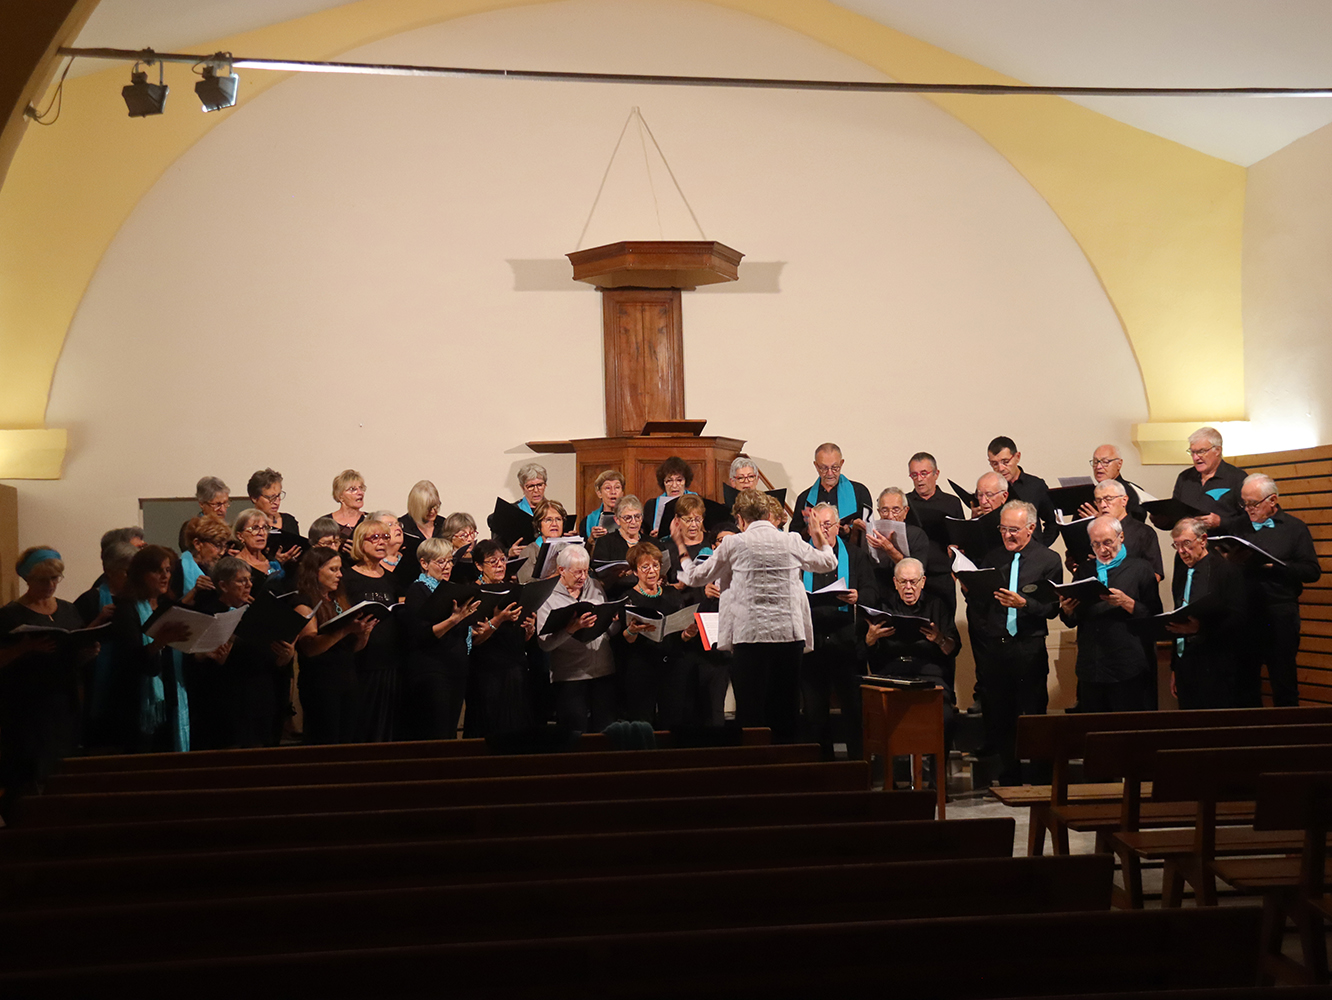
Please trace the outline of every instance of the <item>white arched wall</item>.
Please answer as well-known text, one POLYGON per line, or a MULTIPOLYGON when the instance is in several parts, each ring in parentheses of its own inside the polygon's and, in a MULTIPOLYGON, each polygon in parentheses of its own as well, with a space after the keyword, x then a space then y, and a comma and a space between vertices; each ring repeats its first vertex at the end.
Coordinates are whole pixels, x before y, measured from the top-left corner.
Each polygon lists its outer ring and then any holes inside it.
MULTIPOLYGON (((71 429, 64 479, 22 485, 22 544, 52 541, 65 551, 73 586, 95 576, 96 540, 103 528, 136 521, 138 497, 188 495, 199 475, 220 474, 239 495, 250 471, 270 464, 285 473, 289 508, 305 524, 332 506, 327 484, 340 468, 357 467, 369 480, 368 506, 401 509, 413 481, 434 479, 448 508, 486 512, 497 494, 513 495, 512 470, 531 457, 522 441, 604 434, 599 297, 564 277, 563 254, 574 250, 627 114, 639 105, 707 235, 746 253, 738 287, 685 293, 686 412, 709 420, 708 431, 743 438, 776 485, 808 486, 812 445, 829 438, 843 444, 849 475, 877 489, 904 482, 907 456, 931 449, 947 474, 970 486, 984 467, 984 444, 996 433, 1017 438, 1029 469, 1048 478, 1085 473, 1087 455, 1104 440, 1127 449, 1130 425, 1148 418, 1142 383, 1122 328, 1086 259, 1049 207, 1004 159, 966 127, 920 98, 899 96, 318 76, 286 81, 234 113, 179 160, 140 203, 109 249, 72 324, 52 389, 47 423, 71 429)), ((879 78, 861 63, 777 25, 690 0, 575 0, 473 16, 406 33, 345 55, 363 61, 696 74, 879 78)), ((699 238, 660 164, 631 124, 581 246, 626 239, 699 238)), ((572 461, 550 455, 551 494, 572 504, 572 461)), ((1168 488, 1174 469, 1128 470, 1155 493, 1168 488)))

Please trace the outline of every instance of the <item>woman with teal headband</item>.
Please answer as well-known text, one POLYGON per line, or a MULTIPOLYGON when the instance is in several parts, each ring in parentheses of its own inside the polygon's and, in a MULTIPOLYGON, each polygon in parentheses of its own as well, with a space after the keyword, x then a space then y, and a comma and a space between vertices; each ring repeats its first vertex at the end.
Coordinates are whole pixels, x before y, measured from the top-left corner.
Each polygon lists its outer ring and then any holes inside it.
MULTIPOLYGON (((38 633, 9 636, 0 647, 0 784, 6 791, 0 803, 7 821, 15 802, 23 794, 37 790, 61 758, 78 751, 80 714, 78 678, 80 666, 97 655, 96 641, 77 643, 38 633)), ((0 609, 0 635, 7 635, 20 626, 74 631, 83 627, 82 618, 71 603, 54 597, 65 570, 60 552, 44 546, 26 549, 17 560, 16 571, 28 586, 18 599, 0 609)))

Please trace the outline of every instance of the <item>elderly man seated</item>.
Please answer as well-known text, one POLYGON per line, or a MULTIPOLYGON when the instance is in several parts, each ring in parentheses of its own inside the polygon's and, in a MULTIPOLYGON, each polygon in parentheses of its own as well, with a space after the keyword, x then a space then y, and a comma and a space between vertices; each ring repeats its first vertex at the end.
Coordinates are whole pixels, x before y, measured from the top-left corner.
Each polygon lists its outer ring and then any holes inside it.
POLYGON ((913 557, 906 557, 896 563, 893 573, 893 593, 884 591, 880 599, 880 609, 890 615, 919 620, 915 622, 892 624, 891 620, 868 617, 869 626, 862 645, 863 660, 870 673, 883 676, 932 679, 945 689, 945 734, 951 733, 955 702, 951 679, 953 654, 958 644, 958 636, 952 614, 943 601, 927 592, 927 578, 923 563, 913 557))
POLYGON ((1067 597, 1060 599, 1060 615, 1065 624, 1078 629, 1076 666, 1080 710, 1088 712, 1147 710, 1143 672, 1155 670, 1154 647, 1145 646, 1140 632, 1130 627, 1130 622, 1160 613, 1161 607, 1157 580, 1149 563, 1128 553, 1122 521, 1109 514, 1096 517, 1088 528, 1094 558, 1081 564, 1073 579, 1097 579, 1110 590, 1095 600, 1083 601, 1067 597))

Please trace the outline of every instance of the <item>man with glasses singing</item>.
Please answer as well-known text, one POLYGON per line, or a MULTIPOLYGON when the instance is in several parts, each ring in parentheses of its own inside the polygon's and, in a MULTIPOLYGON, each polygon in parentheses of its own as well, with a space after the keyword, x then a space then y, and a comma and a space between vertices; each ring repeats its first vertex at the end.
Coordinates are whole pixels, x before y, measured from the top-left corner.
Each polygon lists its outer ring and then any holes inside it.
MULTIPOLYGON (((1146 521, 1146 513, 1141 506, 1140 499, 1134 485, 1123 479, 1121 475, 1123 460, 1118 447, 1112 444, 1104 444, 1096 448, 1089 462, 1095 484, 1099 485, 1106 482, 1116 482, 1123 487, 1127 498, 1127 514, 1141 523, 1146 521)), ((1099 515, 1091 504, 1085 504, 1078 510, 1081 517, 1094 517, 1099 515)))
POLYGON ((1207 528, 1199 518, 1180 519, 1172 531, 1172 543, 1179 560, 1170 585, 1176 609, 1189 605, 1198 611, 1179 624, 1169 624, 1166 629, 1173 635, 1171 691, 1177 697, 1180 710, 1235 707, 1235 685, 1239 647, 1245 630, 1243 588, 1240 571, 1223 557, 1209 552, 1207 528))
POLYGON ((1034 505, 1015 499, 1001 507, 999 529, 1003 544, 986 558, 981 567, 994 567, 1006 583, 989 598, 981 627, 985 649, 986 668, 984 714, 987 743, 1001 758, 1000 784, 1019 784, 1024 778, 1015 751, 1017 716, 1025 714, 1045 714, 1048 704, 1048 655, 1046 647, 1047 622, 1060 611, 1055 599, 1042 600, 1035 589, 1041 581, 1061 582, 1063 574, 1060 559, 1035 536, 1038 518, 1034 505))
POLYGON ((844 461, 840 446, 831 442, 825 442, 816 448, 813 463, 819 478, 810 488, 797 494, 792 505, 794 512, 789 529, 808 539, 809 535, 805 520, 811 510, 820 504, 830 504, 837 509, 840 535, 845 536, 850 532, 853 521, 872 509, 871 495, 867 487, 842 475, 844 461))
POLYGON ((1247 621, 1237 681, 1236 701, 1237 707, 1261 707, 1261 670, 1266 664, 1274 706, 1294 706, 1299 704, 1296 663, 1300 640, 1299 597, 1305 584, 1316 582, 1322 574, 1309 529, 1302 520, 1281 510, 1277 484, 1267 475, 1255 474, 1244 479, 1240 488, 1241 506, 1247 515, 1246 528, 1236 533, 1281 562, 1269 561, 1247 549, 1233 554, 1243 570, 1247 608, 1247 621))
MULTIPOLYGON (((1089 507, 1093 512, 1084 516, 1097 516, 1108 515, 1115 518, 1121 525, 1124 546, 1130 556, 1143 559, 1150 565, 1158 582, 1164 578, 1162 551, 1156 531, 1144 523, 1129 516, 1130 497, 1124 484, 1114 479, 1106 479, 1096 484, 1094 505, 1084 505, 1084 509, 1089 507)), ((1068 567, 1075 574, 1078 567, 1070 553, 1068 567)))
POLYGON ((1243 529, 1246 520, 1240 505, 1240 491, 1247 472, 1223 461, 1222 436, 1214 427, 1201 427, 1188 438, 1188 452, 1192 465, 1177 476, 1172 496, 1202 511, 1199 518, 1211 534, 1232 534, 1243 529))

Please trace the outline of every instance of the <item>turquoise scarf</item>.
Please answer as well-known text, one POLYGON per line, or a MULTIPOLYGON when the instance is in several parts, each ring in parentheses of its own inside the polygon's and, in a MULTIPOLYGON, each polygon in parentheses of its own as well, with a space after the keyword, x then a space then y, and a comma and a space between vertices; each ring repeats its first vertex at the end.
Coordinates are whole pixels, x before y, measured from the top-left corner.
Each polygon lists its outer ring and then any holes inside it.
MULTIPOLYGON (((856 499, 854 488, 849 480, 844 476, 839 476, 836 494, 836 502, 839 519, 860 513, 856 499)), ((809 491, 806 498, 809 505, 813 506, 817 504, 820 487, 820 482, 816 481, 809 491)))
POLYGON ((194 588, 199 578, 205 575, 204 570, 198 565, 191 552, 187 551, 180 558, 183 581, 183 593, 187 593, 194 588))
POLYGON ((1108 587, 1108 571, 1122 564, 1127 556, 1127 549, 1122 545, 1115 558, 1108 563, 1103 563, 1098 559, 1096 562, 1096 570, 1097 576, 1100 582, 1108 587))
POLYGON ((600 526, 600 522, 601 516, 604 512, 604 505, 597 508, 588 515, 585 521, 584 538, 590 538, 593 529, 600 526))
MULTIPOLYGON (((839 539, 832 542, 837 554, 838 561, 837 570, 837 577, 847 582, 849 588, 849 562, 846 548, 839 539)), ((813 593, 813 571, 805 571, 803 575, 804 586, 807 592, 813 593)), ((847 605, 840 605, 838 609, 843 611, 848 610, 847 605)))
MULTIPOLYGON (((160 675, 143 678, 141 686, 139 722, 140 730, 145 736, 155 732, 167 721, 166 714, 164 683, 160 675)), ((174 750, 182 752, 190 751, 190 732, 188 700, 183 681, 183 669, 181 652, 168 647, 168 651, 177 695, 177 716, 174 728, 174 750)), ((135 605, 141 627, 154 612, 147 601, 138 601, 135 605)), ((142 645, 149 645, 154 641, 146 634, 142 634, 142 645)))
POLYGON ((517 506, 529 515, 533 515, 534 511, 525 495, 517 504, 517 506))

